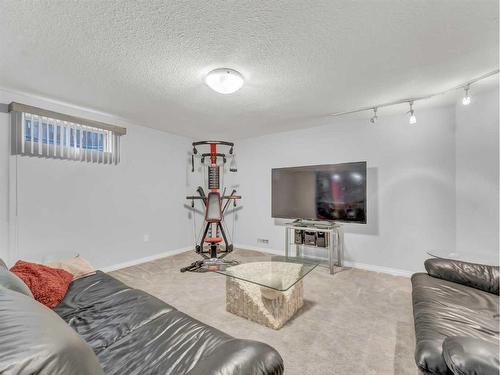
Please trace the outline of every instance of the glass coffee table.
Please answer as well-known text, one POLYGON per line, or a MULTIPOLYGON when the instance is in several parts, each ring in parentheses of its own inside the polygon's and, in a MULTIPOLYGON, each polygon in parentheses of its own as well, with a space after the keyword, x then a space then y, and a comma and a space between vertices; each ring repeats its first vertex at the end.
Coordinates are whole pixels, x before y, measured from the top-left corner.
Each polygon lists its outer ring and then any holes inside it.
POLYGON ((303 305, 303 278, 318 266, 319 262, 309 261, 299 258, 280 256, 261 256, 257 257, 241 257, 237 265, 225 265, 212 269, 212 271, 226 276, 226 310, 237 315, 274 329, 280 329, 303 305))

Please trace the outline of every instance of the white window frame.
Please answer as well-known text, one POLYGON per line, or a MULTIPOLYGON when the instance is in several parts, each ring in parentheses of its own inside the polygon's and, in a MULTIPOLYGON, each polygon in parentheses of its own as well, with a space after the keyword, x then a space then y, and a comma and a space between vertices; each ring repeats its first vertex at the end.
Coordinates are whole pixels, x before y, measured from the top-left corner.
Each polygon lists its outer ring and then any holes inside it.
POLYGON ((121 127, 75 117, 17 103, 11 103, 8 108, 11 115, 11 144, 12 154, 48 158, 82 161, 103 164, 118 164, 120 160, 120 137, 126 134, 126 129, 121 127))

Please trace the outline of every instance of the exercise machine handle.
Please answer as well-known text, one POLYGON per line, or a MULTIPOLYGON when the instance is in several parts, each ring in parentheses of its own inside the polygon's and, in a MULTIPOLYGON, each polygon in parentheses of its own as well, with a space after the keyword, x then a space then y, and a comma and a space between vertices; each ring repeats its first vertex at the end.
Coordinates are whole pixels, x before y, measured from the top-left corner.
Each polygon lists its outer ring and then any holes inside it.
POLYGON ((197 196, 186 196, 186 199, 189 200, 193 200, 197 199, 195 200, 205 199, 205 197, 197 196))
POLYGON ((230 146, 234 146, 234 142, 218 141, 213 140, 215 141, 201 141, 193 142, 192 145, 194 147, 200 145, 201 145, 208 144, 206 145, 213 144, 230 146))

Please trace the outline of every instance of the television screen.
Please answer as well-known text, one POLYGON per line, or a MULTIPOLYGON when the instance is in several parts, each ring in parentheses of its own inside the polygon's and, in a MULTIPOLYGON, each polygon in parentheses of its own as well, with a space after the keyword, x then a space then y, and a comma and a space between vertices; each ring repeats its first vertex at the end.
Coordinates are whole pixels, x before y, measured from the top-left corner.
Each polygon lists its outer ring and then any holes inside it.
POLYGON ((283 168, 272 169, 272 217, 277 218, 310 219, 349 222, 360 223, 366 223, 366 162, 349 163, 283 168))

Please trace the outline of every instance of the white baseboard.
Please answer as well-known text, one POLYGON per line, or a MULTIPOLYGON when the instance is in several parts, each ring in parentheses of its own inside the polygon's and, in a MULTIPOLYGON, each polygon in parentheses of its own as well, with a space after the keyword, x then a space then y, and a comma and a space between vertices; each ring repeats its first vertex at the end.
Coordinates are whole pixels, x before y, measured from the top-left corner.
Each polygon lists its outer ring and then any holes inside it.
POLYGON ((283 250, 279 250, 261 247, 248 245, 240 244, 234 244, 234 248, 239 249, 243 249, 256 251, 268 253, 275 255, 280 255, 284 256, 285 254, 283 250))
POLYGON ((411 275, 415 273, 414 271, 411 271, 394 268, 375 265, 366 264, 362 263, 349 261, 344 261, 345 266, 360 269, 376 272, 388 274, 396 276, 411 277, 411 275))
POLYGON ((156 254, 146 257, 140 258, 125 262, 105 267, 99 269, 104 272, 109 272, 114 271, 120 269, 129 267, 148 262, 162 258, 171 256, 182 253, 188 251, 193 250, 193 246, 189 246, 183 248, 175 249, 156 254))
MULTIPOLYGON (((344 261, 344 266, 349 267, 387 274, 398 276, 409 277, 416 272, 411 271, 388 267, 381 266, 349 261, 344 261)), ((279 250, 261 247, 249 245, 241 244, 234 244, 235 248, 252 250, 257 251, 268 253, 276 255, 285 255, 283 250, 279 250)))
MULTIPOLYGON (((192 246, 176 249, 175 249, 145 257, 117 264, 101 268, 102 272, 109 272, 124 268, 125 268, 152 261, 158 259, 171 256, 193 250, 192 246)), ((365 270, 398 276, 409 277, 415 272, 411 271, 388 267, 381 266, 349 261, 344 261, 345 266, 365 270)), ((277 255, 284 255, 284 251, 280 250, 250 245, 240 244, 235 244, 234 248, 252 250, 277 255)))

